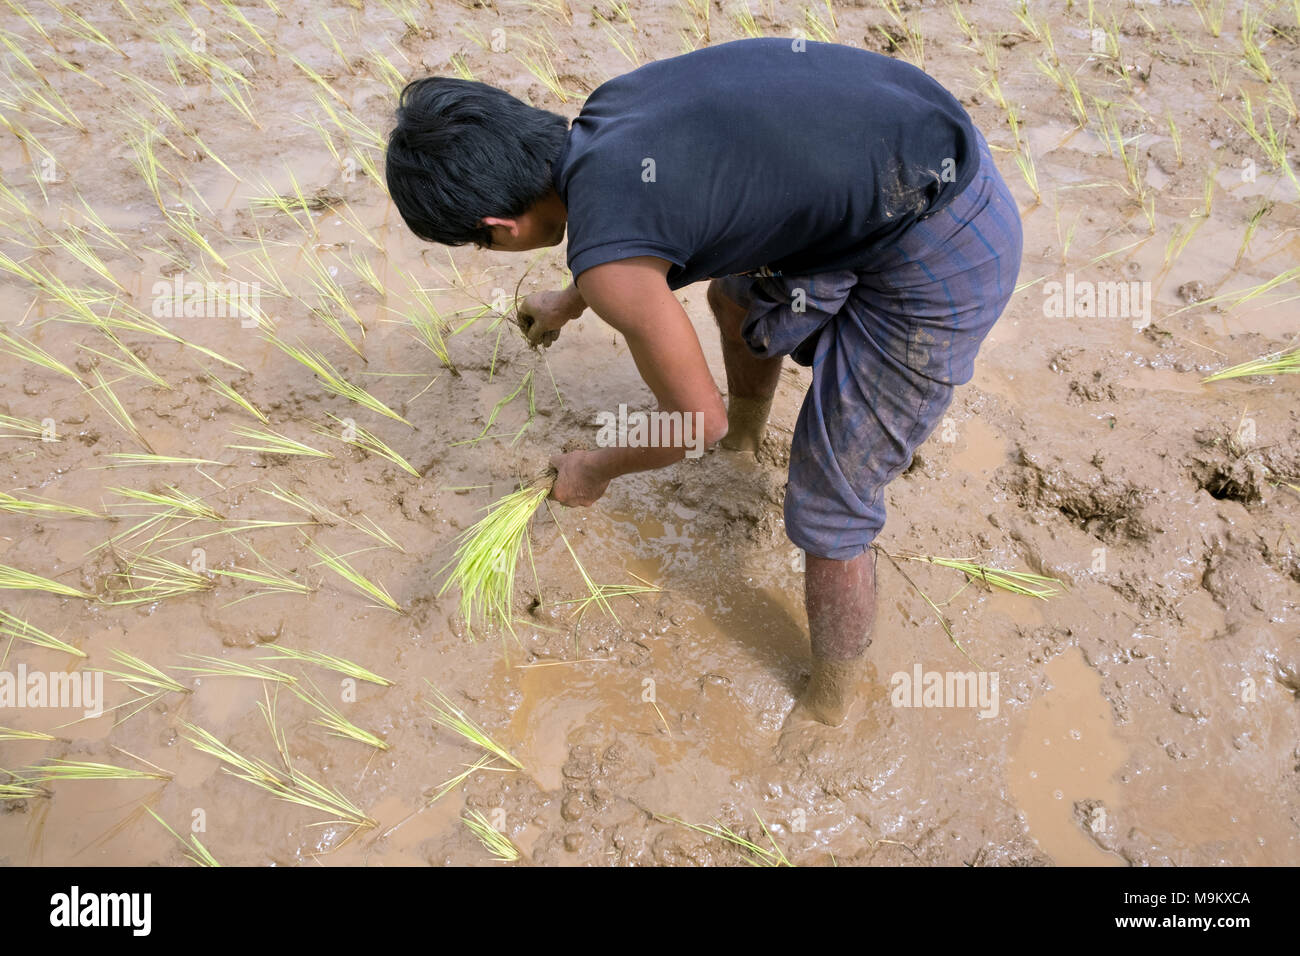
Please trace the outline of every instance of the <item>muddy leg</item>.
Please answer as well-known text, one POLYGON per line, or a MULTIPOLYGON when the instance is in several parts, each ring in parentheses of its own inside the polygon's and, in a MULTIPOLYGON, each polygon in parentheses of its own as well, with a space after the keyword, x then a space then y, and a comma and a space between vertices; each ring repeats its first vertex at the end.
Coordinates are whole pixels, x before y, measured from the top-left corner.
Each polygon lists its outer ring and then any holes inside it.
POLYGON ((875 613, 875 551, 869 548, 861 555, 845 562, 808 555, 806 559, 805 596, 810 628, 813 661, 810 681, 787 720, 787 724, 810 719, 834 726, 841 723, 856 695, 865 660, 865 650, 870 643, 875 613))
POLYGON ((721 442, 723 447, 734 450, 757 452, 761 442, 783 363, 780 356, 765 359, 754 356, 746 346, 740 331, 748 309, 720 292, 716 283, 710 283, 707 299, 720 331, 728 388, 728 432, 721 442))

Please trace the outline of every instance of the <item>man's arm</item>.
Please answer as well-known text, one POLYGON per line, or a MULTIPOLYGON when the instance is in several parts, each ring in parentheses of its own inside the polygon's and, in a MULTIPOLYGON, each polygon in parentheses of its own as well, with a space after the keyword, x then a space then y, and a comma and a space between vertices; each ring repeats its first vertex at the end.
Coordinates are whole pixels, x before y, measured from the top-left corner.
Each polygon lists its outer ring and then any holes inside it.
MULTIPOLYGON (((623 334, 641 375, 656 396, 659 412, 678 412, 702 423, 704 443, 709 447, 726 435, 727 427, 726 409, 690 320, 668 286, 666 276, 670 263, 656 257, 638 257, 599 265, 580 274, 576 284, 583 300, 606 322, 623 334)), ((624 474, 663 467, 684 458, 686 449, 679 433, 674 447, 603 448, 595 451, 569 453, 555 460, 560 470, 553 496, 564 504, 590 504, 599 497, 610 480, 624 474)))

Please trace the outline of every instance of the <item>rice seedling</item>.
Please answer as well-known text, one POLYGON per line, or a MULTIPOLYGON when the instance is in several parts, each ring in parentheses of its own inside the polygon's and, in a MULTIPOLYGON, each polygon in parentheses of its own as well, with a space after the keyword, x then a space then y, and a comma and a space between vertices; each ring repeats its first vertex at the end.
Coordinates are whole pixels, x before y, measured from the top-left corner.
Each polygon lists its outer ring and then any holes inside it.
POLYGON ((0 773, 10 774, 14 779, 8 782, 0 782, 0 800, 23 800, 50 796, 50 792, 43 788, 20 780, 10 771, 0 768, 0 773))
POLYGON ((211 390, 222 396, 245 410, 264 425, 269 424, 269 420, 265 414, 226 382, 210 372, 206 372, 207 384, 211 390))
POLYGON ((594 15, 599 22, 615 48, 634 67, 639 67, 641 63, 641 58, 634 41, 623 34, 617 26, 612 23, 598 11, 594 11, 594 15))
POLYGON ((567 0, 523 0, 524 4, 529 10, 563 23, 572 24, 572 13, 567 0))
POLYGON ((1219 38, 1222 28, 1227 4, 1227 0, 1190 0, 1196 10, 1204 27, 1210 32, 1213 37, 1219 38))
POLYGON ((553 602, 556 606, 575 605, 573 613, 578 624, 589 607, 594 603, 608 607, 608 602, 611 598, 631 596, 648 593, 662 593, 662 588, 638 578, 643 583, 638 585, 598 585, 584 598, 553 602))
POLYGON ((18 514, 28 514, 48 516, 80 517, 102 519, 108 516, 86 508, 42 498, 23 499, 0 491, 0 511, 18 514))
POLYGON ((506 835, 496 830, 479 810, 472 809, 461 819, 469 829, 492 854, 494 859, 500 862, 516 862, 521 854, 518 849, 506 835))
MULTIPOLYGON (((969 22, 961 8, 958 0, 950 0, 949 9, 962 33, 967 39, 972 50, 978 49, 979 44, 979 37, 976 28, 969 22)), ((827 0, 828 11, 831 3, 827 0)))
POLYGON ((1255 376, 1286 374, 1300 374, 1300 345, 1229 367, 1202 379, 1203 383, 1255 376))
POLYGON ((405 553, 405 549, 371 519, 367 516, 362 516, 356 520, 341 516, 325 507, 311 502, 304 497, 293 492, 287 491, 271 481, 271 490, 260 488, 258 490, 301 511, 311 517, 314 524, 321 525, 331 525, 344 524, 374 539, 384 546, 405 553))
POLYGON ((1041 204, 1041 195, 1037 173, 1032 155, 1026 143, 1024 148, 1016 151, 1016 163, 1022 174, 1034 197, 1034 206, 1041 204))
POLYGON ((1059 595, 1061 582, 1055 578, 1031 573, 993 568, 964 558, 958 559, 909 554, 899 555, 907 559, 962 571, 969 580, 980 580, 992 587, 1027 596, 1032 596, 1044 600, 1059 595))
POLYGON ((1247 222, 1234 264, 1234 269, 1239 265, 1246 252, 1253 237, 1265 215, 1271 211, 1272 204, 1266 200, 1261 199, 1247 222))
POLYGON ((759 38, 764 35, 757 23, 751 9, 746 1, 742 0, 732 8, 731 17, 733 24, 743 37, 752 38, 759 38))
POLYGON ((137 554, 129 556, 123 567, 106 575, 104 583, 105 592, 101 599, 104 604, 127 606, 150 603, 164 599, 199 593, 212 589, 215 580, 207 574, 157 554, 137 554))
POLYGON ((198 519, 221 521, 226 517, 195 496, 188 495, 171 485, 163 492, 153 492, 110 485, 106 490, 128 499, 170 509, 175 513, 186 514, 198 519))
POLYGON ((455 377, 459 377, 460 373, 451 358, 446 339, 446 323, 428 291, 422 287, 398 267, 394 265, 394 271, 406 281, 407 293, 415 307, 409 311, 409 320, 419 339, 455 377))
POLYGON ((901 8, 898 0, 880 0, 881 5, 892 21, 895 27, 894 34, 880 25, 875 28, 884 38, 889 47, 890 52, 899 52, 910 63, 920 69, 924 69, 924 33, 910 22, 901 8))
POLYGON ((308 548, 321 559, 318 565, 323 564, 349 583, 360 593, 377 601, 378 605, 400 614, 406 612, 381 584, 371 581, 354 568, 346 559, 347 556, 334 553, 314 542, 308 542, 308 548))
POLYGON ((270 341, 284 353, 313 372, 326 390, 349 400, 369 410, 414 428, 413 424, 367 391, 345 379, 323 354, 306 346, 297 347, 288 344, 273 336, 269 336, 270 341))
POLYGON ((57 435, 48 434, 44 422, 33 419, 28 419, 4 414, 0 414, 0 428, 9 432, 0 434, 0 438, 9 438, 32 439, 51 441, 62 441, 57 435))
POLYGON ((68 366, 25 338, 0 328, 0 352, 20 360, 25 361, 69 378, 80 384, 79 376, 68 366))
POLYGON ((333 454, 302 443, 269 429, 262 430, 246 426, 233 426, 231 430, 238 436, 258 444, 226 444, 227 448, 245 450, 274 455, 293 455, 318 458, 333 459, 333 454))
POLYGON ((940 625, 953 645, 978 669, 982 669, 978 663, 966 650, 957 639, 950 623, 940 607, 921 589, 915 583, 897 562, 892 555, 877 546, 873 545, 874 550, 884 555, 904 579, 909 584, 934 612, 940 625))
POLYGON ((277 669, 259 664, 241 663, 204 655, 185 655, 186 659, 198 662, 201 666, 182 666, 178 665, 176 669, 193 673, 201 677, 234 677, 260 680, 291 685, 297 682, 295 677, 277 669))
POLYGON ((781 866, 792 867, 793 865, 776 842, 767 826, 757 811, 753 811, 763 833, 770 844, 770 849, 750 841, 719 821, 715 821, 713 825, 704 826, 688 823, 680 819, 659 814, 653 814, 659 819, 686 827, 743 849, 749 854, 744 860, 751 866, 777 867, 781 866))
POLYGON ((83 40, 105 48, 119 55, 124 59, 131 59, 128 55, 110 39, 96 27, 70 7, 64 5, 54 0, 46 0, 46 2, 74 25, 70 27, 62 24, 62 28, 83 40))
POLYGON ((321 434, 346 443, 391 462, 414 477, 421 477, 420 473, 402 456, 370 431, 353 421, 339 418, 331 413, 327 413, 340 429, 334 429, 318 424, 313 427, 321 434))
POLYGON ((486 509, 487 514, 460 536, 454 558, 443 570, 455 563, 455 568, 439 590, 439 597, 454 585, 460 592, 460 611, 471 631, 475 622, 495 623, 513 631, 513 595, 515 570, 529 521, 550 492, 554 479, 553 471, 541 475, 486 509))
POLYGON ((549 51, 541 44, 534 40, 530 40, 535 49, 533 53, 516 54, 515 59, 521 64, 553 95, 563 103, 578 98, 578 94, 567 91, 563 85, 549 51))
POLYGON ((1261 26, 1267 26, 1259 16, 1252 14, 1249 3, 1243 3, 1241 36, 1245 63, 1263 82, 1272 83, 1274 75, 1262 48, 1255 39, 1261 26))
POLYGON ((115 682, 124 684, 136 693, 136 697, 111 709, 115 711, 141 701, 140 706, 115 722, 114 726, 124 722, 168 693, 189 694, 191 690, 173 679, 164 672, 143 660, 120 650, 114 649, 109 656, 120 669, 100 668, 107 675, 113 677, 115 682))
POLYGON ((453 73, 461 79, 469 81, 475 81, 476 77, 468 65, 462 54, 458 53, 454 53, 449 57, 449 62, 453 73))
POLYGON ((310 594, 317 590, 314 586, 291 577, 268 561, 250 545, 245 544, 258 560, 259 570, 239 567, 214 569, 213 573, 218 576, 257 585, 258 589, 251 594, 230 602, 222 607, 229 607, 255 597, 276 593, 287 594, 310 594))
POLYGON ((292 660, 316 665, 348 677, 382 686, 394 686, 392 682, 349 660, 319 652, 278 646, 273 647, 274 653, 259 658, 259 660, 292 660))
POLYGON ((288 58, 299 70, 321 90, 337 101, 345 109, 350 109, 348 103, 336 89, 320 74, 296 56, 291 53, 288 58))
POLYGON ((221 865, 202 843, 195 834, 191 833, 187 842, 151 808, 145 807, 146 811, 172 835, 182 847, 186 858, 200 866, 209 867, 220 867, 221 865))
POLYGON ((389 749, 387 742, 373 733, 361 728, 349 720, 335 707, 329 703, 313 683, 311 691, 296 682, 289 688, 301 700, 316 710, 321 715, 310 722, 326 729, 331 736, 353 740, 384 752, 389 749))
POLYGON ((1172 111, 1167 111, 1166 118, 1172 144, 1175 150, 1176 160, 1179 167, 1183 166, 1182 139, 1181 132, 1178 128, 1173 117, 1172 111))
POLYGON ((83 343, 78 344, 80 349, 93 355, 102 362, 107 363, 126 375, 139 377, 149 384, 160 389, 170 391, 172 386, 144 362, 135 352, 130 349, 110 330, 100 329, 101 334, 117 349, 117 354, 103 352, 83 343))
POLYGON ((54 741, 59 739, 51 735, 37 731, 26 731, 0 726, 0 740, 54 741))
POLYGON ((50 579, 6 565, 0 565, 0 590, 30 590, 41 591, 61 596, 87 598, 92 598, 94 595, 50 579))
POLYGON ((1243 103, 1243 111, 1238 113, 1223 104, 1223 109, 1251 138, 1261 150, 1272 165, 1283 172, 1300 192, 1300 182, 1289 161, 1287 141, 1287 129, 1285 125, 1280 131, 1273 123, 1269 107, 1266 103, 1263 111, 1265 126, 1260 130, 1255 118, 1254 109, 1249 93, 1243 88, 1240 92, 1243 103))
POLYGON ((111 464, 103 467, 166 466, 198 466, 205 465, 224 466, 223 462, 209 459, 179 456, 171 456, 148 453, 110 453, 104 457, 112 460, 111 464))
POLYGON ((476 438, 451 444, 455 445, 476 443, 489 437, 489 431, 495 423, 501 411, 523 392, 527 394, 528 417, 512 438, 511 445, 516 444, 536 417, 534 381, 534 370, 529 369, 514 390, 501 398, 495 405, 483 429, 476 438))
POLYGON ((193 724, 181 722, 184 737, 198 750, 216 758, 224 764, 227 772, 256 786, 283 801, 328 815, 333 818, 311 825, 323 826, 339 823, 351 825, 355 832, 375 827, 376 821, 345 796, 288 764, 283 738, 275 729, 273 706, 260 704, 278 748, 287 765, 284 773, 258 758, 245 757, 224 744, 209 732, 193 724))
POLYGON ((36 784, 78 780, 170 780, 173 775, 156 767, 150 772, 95 762, 52 759, 45 763, 20 769, 17 773, 25 783, 36 784))
POLYGON ((503 747, 492 739, 483 728, 469 717, 442 692, 426 679, 426 683, 436 699, 432 701, 426 699, 425 703, 433 712, 433 719, 435 723, 455 733, 474 745, 493 754, 519 770, 523 770, 524 766, 503 747))

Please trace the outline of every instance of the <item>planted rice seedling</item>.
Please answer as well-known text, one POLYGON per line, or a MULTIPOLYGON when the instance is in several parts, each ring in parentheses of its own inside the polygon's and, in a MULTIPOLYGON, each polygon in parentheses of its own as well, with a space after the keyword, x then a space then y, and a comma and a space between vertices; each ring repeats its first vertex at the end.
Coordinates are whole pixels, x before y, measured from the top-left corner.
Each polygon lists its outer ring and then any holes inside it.
POLYGON ((273 649, 275 653, 258 658, 261 660, 292 660, 316 665, 351 678, 383 686, 393 686, 393 682, 374 673, 346 659, 314 651, 295 649, 276 645, 273 649))
POLYGON ((110 485, 106 490, 114 493, 133 501, 138 501, 172 510, 175 514, 185 514, 195 518, 217 521, 224 520, 225 516, 218 512, 198 497, 189 495, 172 486, 168 486, 165 492, 153 492, 110 485))
POLYGON ((106 575, 104 584, 105 592, 101 599, 104 604, 129 606, 208 591, 214 586, 214 579, 207 574, 157 554, 136 554, 128 557, 123 568, 106 575))
POLYGON ((37 590, 61 596, 87 598, 92 598, 94 595, 50 579, 6 565, 0 565, 0 590, 37 590))
POLYGON ((420 473, 402 456, 370 431, 353 421, 342 419, 330 413, 326 413, 340 428, 332 429, 319 424, 314 426, 320 434, 354 446, 391 462, 414 477, 421 477, 420 473))
POLYGON ((51 735, 37 731, 26 731, 0 726, 0 740, 54 741, 59 739, 51 735))
POLYGON ((0 414, 0 429, 6 433, 0 433, 0 438, 10 438, 33 439, 49 441, 62 441, 57 435, 48 435, 44 422, 31 419, 27 419, 15 416, 0 414))
POLYGON ((144 771, 96 762, 53 759, 42 764, 20 769, 17 773, 23 782, 36 785, 61 781, 86 780, 170 780, 173 775, 156 767, 151 771, 144 771))
POLYGON ((472 809, 461 819, 470 830, 499 862, 516 862, 521 854, 509 838, 494 828, 483 814, 476 809, 472 809))
POLYGON ((425 703, 433 712, 433 719, 435 723, 455 733, 472 744, 495 755, 521 771, 525 767, 503 747, 492 739, 483 728, 469 717, 442 692, 426 679, 426 683, 436 698, 433 702, 426 699, 425 703))
POLYGON ((88 657, 83 651, 49 634, 43 630, 0 609, 0 635, 50 649, 68 653, 81 658, 88 657))
POLYGON ((201 666, 177 666, 177 669, 194 673, 201 677, 232 677, 253 679, 285 684, 295 684, 296 677, 274 668, 254 663, 241 663, 204 655, 185 655, 186 659, 198 662, 201 666))
POLYGON ((443 570, 455 563, 455 568, 439 591, 439 597, 454 585, 460 592, 460 611, 471 630, 475 623, 494 624, 513 630, 513 596, 515 571, 529 521, 550 492, 555 477, 553 472, 547 472, 485 509, 488 513, 460 536, 454 558, 443 570))
POLYGON ((295 579, 269 562, 250 545, 244 544, 256 556, 259 566, 258 570, 238 567, 214 569, 213 573, 218 576, 257 585, 258 589, 251 594, 227 603, 226 607, 260 596, 277 593, 286 594, 310 594, 315 592, 316 586, 295 579))
POLYGON ((345 398, 365 408, 414 428, 410 422, 364 389, 351 383, 320 353, 306 346, 298 347, 292 346, 273 336, 269 336, 271 342, 284 353, 313 372, 326 390, 345 398))
POLYGON ((328 567, 350 584, 360 593, 377 601, 378 605, 400 614, 405 613, 403 609, 381 584, 371 581, 354 568, 346 559, 347 556, 334 553, 314 542, 309 542, 308 547, 321 559, 319 563, 328 567))
POLYGON ((0 511, 18 514, 33 514, 49 516, 80 517, 102 519, 108 516, 83 507, 71 505, 42 498, 23 499, 7 493, 0 492, 0 511))
POLYGON ((208 387, 212 390, 245 410, 263 424, 269 424, 269 420, 265 414, 237 391, 230 385, 210 372, 207 372, 208 387))
POLYGON ((1255 376, 1286 374, 1300 374, 1300 345, 1280 351, 1227 368, 1202 379, 1203 383, 1255 376))
POLYGON ((387 742, 375 734, 361 728, 346 718, 339 709, 329 703, 313 683, 311 691, 296 682, 289 688, 301 700, 316 710, 321 715, 311 722, 326 729, 331 736, 353 740, 384 752, 389 749, 387 742))
POLYGON ((330 459, 334 457, 332 453, 320 450, 269 429, 258 429, 247 426, 233 426, 231 431, 238 436, 258 444, 229 444, 224 447, 236 449, 275 455, 292 455, 330 459))
POLYGON ((124 684, 136 693, 136 697, 111 709, 115 711, 140 702, 140 706, 115 722, 114 726, 124 722, 168 693, 189 694, 191 690, 173 679, 166 673, 141 659, 120 650, 110 651, 110 658, 120 669, 100 668, 104 673, 114 678, 115 682, 124 684))
POLYGON ((152 808, 145 807, 146 811, 172 835, 183 848, 186 858, 200 866, 209 867, 219 867, 221 866, 194 833, 190 833, 188 842, 180 837, 172 827, 165 822, 152 808))
POLYGON ((25 361, 64 376, 80 384, 80 378, 71 368, 25 338, 0 328, 0 353, 25 361))
POLYGON ((216 758, 224 764, 227 772, 256 786, 283 801, 317 811, 332 818, 311 825, 325 826, 337 823, 351 825, 355 832, 375 827, 376 821, 338 791, 328 787, 288 764, 284 742, 274 723, 273 705, 261 705, 277 747, 286 763, 286 771, 281 771, 260 759, 246 757, 236 752, 207 731, 193 724, 181 722, 184 736, 195 748, 216 758))

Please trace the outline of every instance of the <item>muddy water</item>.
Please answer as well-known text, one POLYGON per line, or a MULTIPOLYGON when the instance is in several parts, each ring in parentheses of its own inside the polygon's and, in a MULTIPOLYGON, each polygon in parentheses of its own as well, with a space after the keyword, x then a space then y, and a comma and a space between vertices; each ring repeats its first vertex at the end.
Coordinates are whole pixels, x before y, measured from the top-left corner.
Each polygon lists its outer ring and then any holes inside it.
MULTIPOLYGON (((310 345, 416 425, 413 429, 343 402, 256 333, 224 318, 176 320, 181 336, 239 362, 244 372, 171 342, 126 334, 123 339, 172 389, 108 377, 154 451, 220 460, 220 466, 110 467, 109 453, 142 450, 76 383, 3 358, 0 413, 57 422, 63 443, 0 439, 1 490, 110 511, 116 522, 0 514, 0 562, 99 591, 116 562, 104 543, 139 520, 112 486, 201 494, 228 522, 170 523, 166 555, 183 563, 201 546, 208 567, 272 565, 316 588, 311 595, 251 595, 244 584, 128 607, 5 591, 3 608, 86 650, 86 661, 18 644, 5 650, 5 668, 105 668, 119 649, 165 669, 192 691, 80 724, 65 710, 0 712, 0 725, 56 733, 57 742, 0 741, 0 767, 15 770, 51 757, 165 769, 171 780, 58 782, 49 797, 0 807, 0 862, 182 864, 180 848, 141 808, 150 805, 183 835, 193 831, 224 864, 490 864, 460 820, 468 808, 484 811, 535 864, 739 864, 739 851, 664 820, 722 821, 758 838, 756 811, 796 864, 1220 864, 1300 862, 1295 776, 1299 500, 1275 480, 1300 474, 1300 439, 1289 382, 1200 384, 1207 372, 1284 346, 1296 330, 1291 286, 1233 309, 1188 306, 1189 299, 1242 291, 1295 265, 1299 219, 1287 185, 1226 121, 1205 71, 1206 55, 1164 57, 1185 38, 1212 47, 1190 6, 1136 10, 1115 2, 1125 52, 1159 66, 1130 90, 1091 55, 1086 10, 1032 2, 1086 93, 1117 103, 1156 205, 1154 230, 1125 190, 1125 171, 1095 128, 1077 129, 1065 96, 1033 66, 1043 51, 1003 3, 962 7, 985 39, 1004 34, 1000 80, 1035 159, 1041 203, 1015 167, 1013 136, 951 16, 942 6, 914 8, 931 71, 960 97, 986 134, 1023 210, 1027 249, 1018 292, 951 408, 956 440, 936 435, 889 492, 885 549, 962 557, 1059 576, 1070 591, 1048 603, 989 591, 941 568, 908 567, 975 658, 1001 675, 1000 715, 891 707, 887 682, 896 671, 969 668, 914 588, 884 564, 869 672, 844 728, 795 734, 780 730, 808 663, 799 556, 783 534, 780 506, 789 441, 808 373, 784 374, 760 461, 716 453, 660 473, 621 478, 593 510, 555 512, 590 576, 604 585, 649 580, 663 591, 613 601, 617 619, 571 613, 583 582, 548 515, 532 531, 539 582, 520 570, 518 639, 468 635, 438 574, 480 509, 570 441, 591 442, 596 412, 651 402, 621 339, 588 313, 542 358, 483 324, 449 340, 459 377, 445 370, 404 324, 426 290, 440 315, 567 282, 561 248, 538 259, 430 247, 410 237, 377 185, 337 161, 300 118, 326 118, 311 82, 284 57, 243 59, 219 14, 195 11, 216 55, 247 73, 263 130, 255 132, 204 82, 177 91, 154 41, 106 7, 97 21, 243 181, 236 183, 179 130, 160 124, 187 156, 159 149, 228 269, 171 235, 132 163, 121 112, 145 108, 113 78, 122 60, 58 30, 55 11, 35 6, 65 53, 107 84, 102 94, 52 67, 45 73, 92 132, 19 117, 57 158, 57 181, 37 188, 34 150, 6 133, 0 142, 2 176, 30 204, 37 231, 88 225, 80 194, 130 250, 101 247, 106 264, 143 310, 163 277, 260 279, 281 337, 310 345), (390 745, 384 753, 327 735, 300 700, 250 679, 194 676, 188 654, 253 664, 273 644, 347 657, 394 682, 349 688, 331 671, 278 662, 390 745), (377 824, 361 835, 237 780, 183 740, 185 721, 243 753, 281 765, 262 706, 270 703, 291 764, 355 801, 377 824), (1150 281, 1156 328, 1136 333, 1127 317, 1045 319, 1042 286, 1069 273, 1086 280, 1150 281), (523 771, 480 770, 432 804, 430 797, 480 752, 430 721, 428 682, 447 694, 525 765, 523 771), (228 448, 252 418, 203 384, 210 368, 266 413, 274 430, 330 451, 331 459, 281 458, 228 448), (239 519, 302 520, 303 514, 261 493, 274 482, 347 519, 374 521, 400 548, 387 547, 346 522, 249 529, 187 542, 239 519), (406 456, 421 478, 317 433, 328 413, 352 417, 406 456), (356 352, 325 328, 306 264, 316 256, 344 288, 365 329, 340 314, 356 352), (342 554, 403 605, 401 616, 379 607, 318 563, 308 539, 342 554), (347 203, 290 219, 247 204, 296 183, 347 203), (519 402, 502 410, 489 440, 475 444, 497 402, 533 371, 538 416, 512 445, 527 416, 519 402), (1245 450, 1224 441, 1248 417, 1255 437, 1245 450), (1263 200, 1272 204, 1243 250, 1245 225, 1263 200), (1212 216, 1198 218, 1209 171, 1215 171, 1212 216), (355 260, 368 261, 386 290, 369 289, 355 260), (1182 131, 1181 162, 1167 133, 1167 112, 1182 131), (289 295, 270 296, 271 266, 289 295)), ((480 78, 571 117, 584 93, 628 66, 590 17, 546 19, 569 101, 555 99, 513 57, 476 46, 460 28, 540 36, 538 14, 523 7, 430 9, 413 32, 376 7, 361 34, 348 5, 280 3, 287 16, 245 8, 268 37, 318 70, 359 119, 382 133, 391 119, 392 92, 360 62, 370 48, 384 49, 403 74, 447 71, 454 53, 480 78), (339 62, 318 23, 325 20, 350 58, 339 62)), ((59 307, 0 273, 0 319, 89 378, 90 348, 112 347, 82 326, 48 320, 59 307)), ((636 27, 621 25, 647 60, 680 52, 682 11, 633 2, 636 27)), ((107 285, 59 251, 32 252, 21 215, 5 211, 0 248, 84 287, 107 285)), ((699 288, 681 294, 719 383, 724 380, 716 335, 699 288)), ((836 4, 842 39, 872 45, 883 20, 869 9, 836 4)), ((774 35, 804 22, 800 6, 778 2, 755 16, 774 35)), ((1268 52, 1280 80, 1296 88, 1296 46, 1280 35, 1268 52)), ((1225 52, 1216 65, 1260 104, 1269 92, 1225 52)), ((172 11, 146 1, 134 8, 187 34, 172 11)), ((737 35, 726 15, 713 17, 713 43, 737 35)), ((109 680, 110 706, 135 695, 109 680)))
POLYGON ((1049 663, 1045 672, 1051 688, 1032 702, 1023 716, 1009 768, 1010 792, 1025 815, 1030 836, 1058 863, 1066 865, 1123 865, 1120 859, 1101 850, 1079 827, 1077 805, 1082 801, 1089 801, 1084 817, 1088 829, 1104 830, 1107 814, 1114 813, 1122 797, 1115 776, 1125 760, 1125 747, 1115 731, 1109 704, 1102 694, 1098 675, 1087 666, 1081 654, 1074 650, 1049 663))

